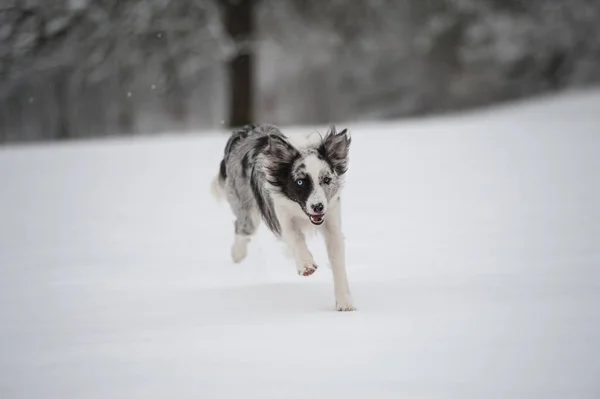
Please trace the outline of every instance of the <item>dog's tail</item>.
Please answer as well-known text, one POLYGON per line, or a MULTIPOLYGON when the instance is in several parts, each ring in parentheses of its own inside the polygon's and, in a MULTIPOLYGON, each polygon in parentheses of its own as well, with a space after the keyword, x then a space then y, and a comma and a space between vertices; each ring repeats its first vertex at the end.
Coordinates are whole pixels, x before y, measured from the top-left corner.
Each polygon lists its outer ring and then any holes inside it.
POLYGON ((225 191, 225 183, 227 176, 226 171, 225 160, 221 160, 220 169, 218 174, 214 177, 211 183, 211 193, 218 202, 222 202, 226 198, 225 191))

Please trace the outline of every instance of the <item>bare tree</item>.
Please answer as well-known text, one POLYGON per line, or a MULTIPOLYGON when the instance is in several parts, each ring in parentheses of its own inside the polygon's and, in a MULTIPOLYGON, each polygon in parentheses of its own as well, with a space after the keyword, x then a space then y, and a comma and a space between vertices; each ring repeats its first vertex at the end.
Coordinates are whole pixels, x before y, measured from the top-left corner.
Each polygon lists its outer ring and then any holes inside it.
POLYGON ((254 117, 254 69, 255 65, 254 42, 255 31, 254 14, 256 0, 221 0, 220 4, 222 9, 225 28, 236 46, 236 52, 227 63, 227 67, 229 82, 229 107, 228 126, 233 127, 241 126, 252 122, 254 117))

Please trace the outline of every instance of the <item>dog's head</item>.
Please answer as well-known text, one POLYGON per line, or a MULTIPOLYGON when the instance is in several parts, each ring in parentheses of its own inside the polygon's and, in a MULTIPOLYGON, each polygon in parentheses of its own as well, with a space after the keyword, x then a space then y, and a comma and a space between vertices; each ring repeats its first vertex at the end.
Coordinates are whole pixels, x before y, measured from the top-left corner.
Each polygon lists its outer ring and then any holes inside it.
POLYGON ((318 144, 300 148, 294 147, 288 140, 281 136, 273 135, 269 136, 269 144, 266 152, 269 159, 268 179, 271 184, 279 189, 280 193, 300 206, 303 211, 314 225, 319 225, 324 222, 330 201, 336 197, 343 184, 343 179, 348 167, 348 157, 351 140, 346 129, 338 133, 333 125, 326 135, 318 144))

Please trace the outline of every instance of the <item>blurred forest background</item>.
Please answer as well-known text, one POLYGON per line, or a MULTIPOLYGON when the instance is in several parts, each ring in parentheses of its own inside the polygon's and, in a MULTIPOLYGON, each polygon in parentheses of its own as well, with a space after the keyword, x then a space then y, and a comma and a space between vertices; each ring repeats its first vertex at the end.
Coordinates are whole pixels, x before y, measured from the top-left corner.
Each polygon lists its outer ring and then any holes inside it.
POLYGON ((43 140, 235 127, 252 121, 282 125, 315 124, 366 119, 386 119, 449 112, 578 87, 585 87, 600 82, 600 0, 166 0, 0 0, 0 142, 43 140))

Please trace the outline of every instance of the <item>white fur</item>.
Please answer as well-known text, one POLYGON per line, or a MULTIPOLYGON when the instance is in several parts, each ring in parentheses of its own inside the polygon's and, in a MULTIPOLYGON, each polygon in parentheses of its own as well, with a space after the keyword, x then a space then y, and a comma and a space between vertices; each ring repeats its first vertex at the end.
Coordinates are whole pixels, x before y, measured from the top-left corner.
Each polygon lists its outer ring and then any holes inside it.
POLYGON ((318 158, 314 155, 311 155, 303 159, 303 161, 306 167, 306 172, 312 177, 314 184, 313 192, 310 196, 307 201, 307 211, 311 212, 312 208, 311 206, 321 202, 324 206, 323 212, 326 212, 328 206, 325 193, 323 189, 319 183, 319 176, 321 171, 324 167, 324 162, 318 158))
POLYGON ((315 269, 314 265, 315 263, 312 255, 306 245, 305 232, 310 223, 305 215, 296 204, 281 196, 275 196, 274 203, 276 212, 281 225, 281 238, 286 244, 289 252, 296 262, 298 273, 301 274, 308 269, 315 269))
POLYGON ((347 277, 345 259, 345 248, 344 239, 341 228, 341 205, 339 201, 336 201, 335 205, 330 208, 327 218, 323 226, 323 235, 325 239, 329 260, 332 267, 336 305, 337 311, 350 311, 355 310, 350 291, 347 277))
MULTIPOLYGON (((346 272, 344 237, 341 230, 341 206, 338 195, 332 199, 323 225, 316 227, 322 234, 325 240, 329 261, 332 268, 336 306, 337 311, 355 311, 346 272)), ((274 196, 275 209, 282 228, 282 239, 285 243, 290 254, 295 260, 298 273, 302 274, 309 269, 316 270, 316 265, 313 257, 306 244, 306 234, 315 228, 296 204, 281 196, 274 196)))
POLYGON ((217 175, 212 179, 210 188, 212 196, 218 201, 216 202, 222 202, 226 198, 224 190, 219 181, 219 175, 217 175))
MULTIPOLYGON (((324 206, 325 220, 322 226, 314 226, 299 206, 284 196, 273 193, 274 204, 277 216, 281 224, 282 232, 281 238, 286 245, 288 254, 295 260, 298 273, 302 274, 308 270, 313 270, 317 267, 313 257, 306 244, 306 235, 315 230, 319 231, 324 237, 330 264, 332 269, 336 307, 337 311, 355 311, 347 277, 345 258, 345 246, 341 226, 341 214, 340 191, 328 203, 324 190, 319 184, 320 173, 324 169, 323 161, 314 155, 309 155, 303 159, 307 173, 311 175, 314 183, 314 190, 307 202, 307 207, 310 211, 310 205, 321 202, 324 206)), ((298 148, 302 148, 315 139, 312 135, 308 137, 292 136, 290 141, 298 148)))
POLYGON ((245 259, 247 255, 247 247, 250 240, 250 236, 235 235, 234 243, 231 249, 231 253, 232 259, 235 263, 239 263, 245 259))

